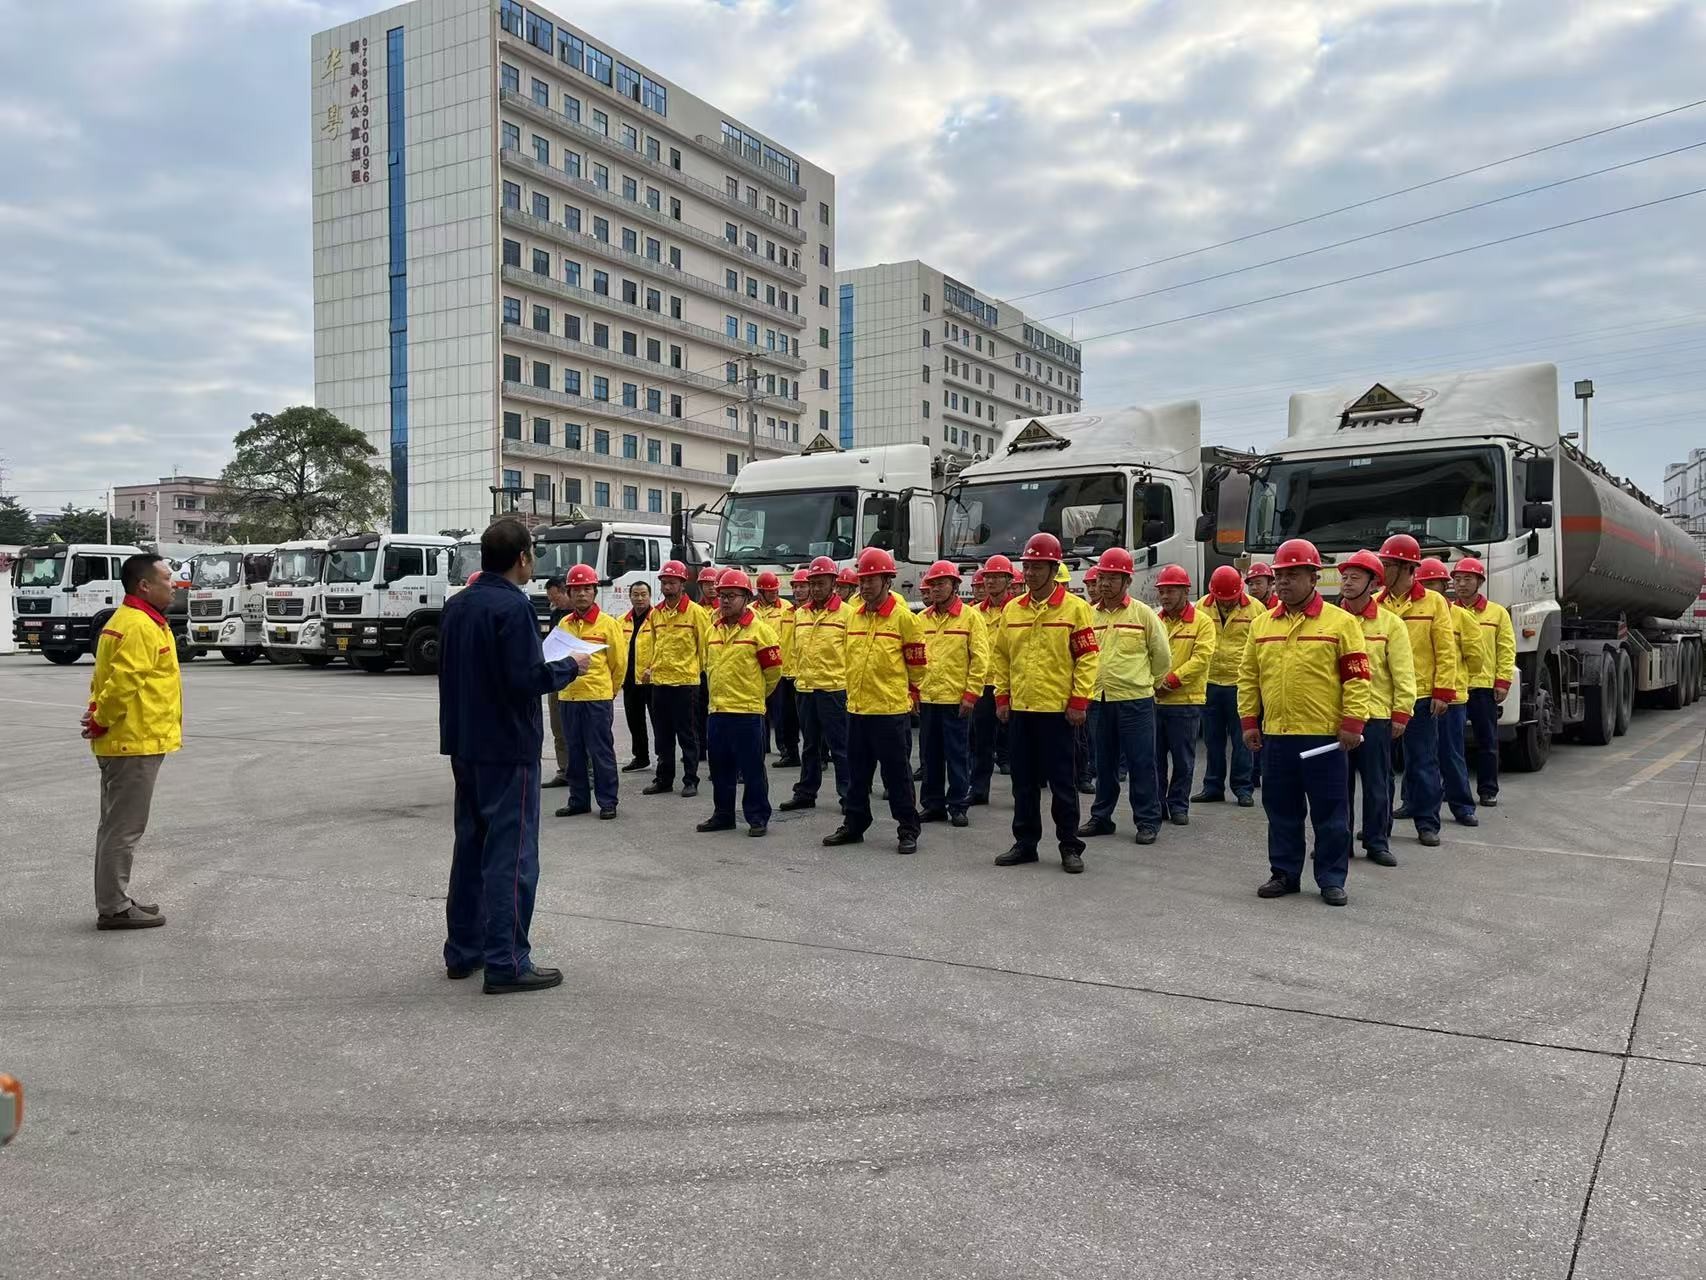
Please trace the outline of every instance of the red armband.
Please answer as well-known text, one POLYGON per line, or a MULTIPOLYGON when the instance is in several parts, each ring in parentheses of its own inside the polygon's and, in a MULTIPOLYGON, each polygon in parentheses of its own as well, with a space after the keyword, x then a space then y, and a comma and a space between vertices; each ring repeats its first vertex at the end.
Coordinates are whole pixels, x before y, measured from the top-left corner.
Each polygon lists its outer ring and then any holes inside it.
POLYGON ((905 664, 909 666, 924 666, 927 660, 926 646, 922 643, 909 643, 902 646, 905 664))
POLYGON ((1341 657, 1338 664, 1339 676, 1342 682, 1356 679, 1371 680, 1371 669, 1366 653, 1352 653, 1341 657))
POLYGON ((1072 658, 1076 660, 1090 653, 1097 652, 1098 648, 1093 630, 1089 628, 1083 628, 1072 633, 1069 644, 1069 650, 1072 658))
POLYGON ((783 662, 780 646, 767 646, 759 650, 757 654, 758 663, 762 670, 780 666, 783 662))

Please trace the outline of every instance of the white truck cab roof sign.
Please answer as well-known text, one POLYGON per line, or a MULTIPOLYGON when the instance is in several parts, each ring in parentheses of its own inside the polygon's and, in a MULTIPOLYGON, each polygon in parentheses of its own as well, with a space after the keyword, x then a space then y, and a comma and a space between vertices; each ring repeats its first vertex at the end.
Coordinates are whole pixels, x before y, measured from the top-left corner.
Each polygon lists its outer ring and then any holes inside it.
POLYGON ((1200 466, 1201 436, 1201 406, 1196 400, 1150 407, 1133 406, 1016 420, 1006 423, 1000 443, 991 457, 965 467, 957 477, 968 484, 987 478, 1068 469, 1076 473, 1130 465, 1189 474, 1200 466))
POLYGON ((1381 379, 1375 383, 1296 393, 1290 397, 1288 435, 1291 439, 1314 437, 1319 445, 1353 445, 1358 431, 1377 428, 1383 440, 1505 436, 1551 448, 1558 441, 1558 376, 1555 364, 1538 363, 1497 369, 1381 379))

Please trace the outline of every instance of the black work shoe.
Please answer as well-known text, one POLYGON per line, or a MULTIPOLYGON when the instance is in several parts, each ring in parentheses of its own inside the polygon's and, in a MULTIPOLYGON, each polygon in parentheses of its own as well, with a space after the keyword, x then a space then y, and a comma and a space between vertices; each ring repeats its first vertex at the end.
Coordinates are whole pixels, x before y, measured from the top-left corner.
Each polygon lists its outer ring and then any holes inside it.
POLYGON ((1254 807, 1255 802, 1252 794, 1244 793, 1237 796, 1237 807, 1248 808, 1254 807))
POLYGON ((957 828, 965 828, 969 826, 969 817, 963 812, 956 812, 950 814, 949 820, 952 827, 957 828))
POLYGON ((682 798, 695 798, 698 793, 698 785, 697 781, 685 782, 681 789, 680 794, 682 798))
POLYGON ((1168 820, 1172 825, 1179 826, 1185 826, 1189 825, 1189 818, 1187 813, 1179 812, 1171 812, 1168 816, 1168 820))
POLYGON ((1467 814, 1454 814, 1454 820, 1460 825, 1468 827, 1475 827, 1479 826, 1478 819, 1474 813, 1467 814))
POLYGON ((640 772, 651 768, 651 762, 646 759, 635 758, 621 768, 621 772, 626 773, 640 772))
POLYGON ((1324 903, 1330 906, 1345 906, 1349 900, 1345 889, 1341 886, 1327 886, 1320 889, 1320 895, 1324 903))
POLYGON ((795 796, 783 802, 778 806, 781 812, 791 812, 816 808, 816 799, 795 796))
POLYGON ((950 817, 945 809, 932 809, 923 811, 919 815, 919 820, 923 823, 945 822, 950 817))
POLYGON ((994 860, 994 865, 1001 866, 1010 866, 1038 862, 1038 852, 1033 848, 1027 848, 1016 844, 994 860))
POLYGON ((1061 863, 1063 872, 1070 874, 1079 874, 1083 872, 1084 868, 1082 856, 1075 852, 1066 852, 1061 854, 1061 863))
POLYGON ((916 834, 907 833, 898 836, 896 852, 901 855, 907 855, 916 854, 918 847, 918 838, 916 834))
POLYGON ((1441 843, 1441 838, 1439 832, 1430 830, 1418 831, 1418 840, 1425 847, 1438 847, 1441 843))
POLYGON ((1278 873, 1274 873, 1257 891, 1258 896, 1262 898, 1275 898, 1300 892, 1300 888, 1297 882, 1288 880, 1278 873))
POLYGON ((617 816, 616 808, 600 809, 598 816, 600 820, 614 820, 617 816))
POLYGON ((1010 771, 1008 763, 998 761, 996 765, 996 771, 1003 776, 1010 776, 1010 771))
POLYGON ((1135 831, 1134 842, 1139 845, 1153 845, 1159 836, 1156 828, 1148 826, 1138 826, 1135 831))
POLYGON ((591 806, 586 804, 576 805, 571 804, 559 808, 554 811, 558 818, 580 816, 591 812, 591 806))
POLYGON ((913 782, 922 782, 924 777, 924 771, 921 765, 913 770, 913 782))
POLYGON ((1224 791, 1212 792, 1205 789, 1190 797, 1191 803, 1209 803, 1224 802, 1225 796, 1224 791))
POLYGON ((167 920, 157 909, 131 902, 120 912, 109 914, 98 914, 97 929, 102 931, 143 929, 163 926, 167 920))
POLYGON ((767 834, 767 824, 754 824, 748 827, 747 835, 750 837, 761 838, 767 834))
POLYGON ((863 834, 854 832, 843 826, 838 826, 836 830, 822 839, 821 844, 826 847, 835 847, 863 843, 863 834))
POLYGON ((988 805, 990 803, 988 794, 974 794, 969 797, 968 804, 972 806, 988 805))
POLYGON ((1096 787, 1093 781, 1081 779, 1076 784, 1077 791, 1081 794, 1086 795, 1094 795, 1096 787))
POLYGON ((488 976, 483 985, 484 994, 510 994, 541 990, 559 986, 563 980, 561 970, 554 968, 530 968, 512 978, 494 981, 488 976))
POLYGON ((737 826, 733 817, 717 817, 713 816, 697 824, 695 829, 699 832, 706 833, 732 830, 737 826))
POLYGON ((1075 834, 1081 839, 1115 834, 1116 829, 1115 824, 1110 820, 1093 818, 1080 826, 1075 834))
POLYGON ((1392 818, 1396 821, 1409 820, 1412 816, 1411 812, 1405 807, 1401 806, 1393 810, 1392 818))
POLYGON ((784 768, 798 768, 802 766, 801 758, 796 754, 786 754, 778 757, 773 763, 775 767, 784 768))
POLYGON ((483 968, 483 961, 477 961, 466 967, 446 967, 446 978, 452 980, 463 980, 469 978, 474 973, 483 968))
POLYGON ((1383 849, 1369 850, 1367 856, 1369 861, 1377 865, 1388 867, 1397 867, 1397 861, 1395 857, 1389 850, 1383 849))
POLYGON ((642 789, 641 795, 650 795, 671 794, 674 789, 673 782, 668 782, 655 781, 642 789))
POLYGON ((559 773, 541 784, 541 789, 560 788, 567 787, 569 781, 564 773, 559 773))
POLYGON ((1497 807, 1498 803, 1497 797, 1484 794, 1478 796, 1478 804, 1484 807, 1497 807))

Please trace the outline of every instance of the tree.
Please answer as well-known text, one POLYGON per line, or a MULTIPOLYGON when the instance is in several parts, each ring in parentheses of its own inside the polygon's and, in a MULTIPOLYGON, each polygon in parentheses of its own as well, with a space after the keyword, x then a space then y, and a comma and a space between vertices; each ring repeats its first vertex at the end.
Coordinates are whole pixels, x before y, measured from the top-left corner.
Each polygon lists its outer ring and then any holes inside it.
POLYGON ((41 536, 36 529, 31 514, 13 497, 0 494, 0 544, 23 545, 38 542, 41 536))
POLYGON ((328 536, 353 529, 372 528, 384 522, 389 510, 391 476, 370 461, 378 452, 362 433, 321 408, 293 405, 276 414, 251 414, 253 425, 235 435, 235 458, 223 469, 217 506, 233 518, 231 533, 240 542, 268 542, 328 536))
MULTIPOLYGON (((79 508, 68 502, 57 514, 34 530, 31 541, 42 544, 52 535, 67 543, 103 543, 107 541, 107 516, 101 509, 79 508)), ((115 517, 111 521, 111 539, 114 545, 135 545, 143 538, 151 538, 152 534, 135 521, 115 517)))

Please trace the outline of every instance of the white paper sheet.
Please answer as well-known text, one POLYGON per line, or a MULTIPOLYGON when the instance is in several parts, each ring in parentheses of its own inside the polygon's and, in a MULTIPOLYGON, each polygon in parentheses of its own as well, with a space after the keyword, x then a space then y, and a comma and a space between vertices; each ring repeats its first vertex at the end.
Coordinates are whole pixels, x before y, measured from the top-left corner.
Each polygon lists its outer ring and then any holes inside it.
POLYGON ((560 628, 555 628, 547 635, 542 646, 544 659, 548 662, 553 662, 578 655, 592 656, 603 651, 607 646, 600 644, 593 644, 583 640, 560 628))

